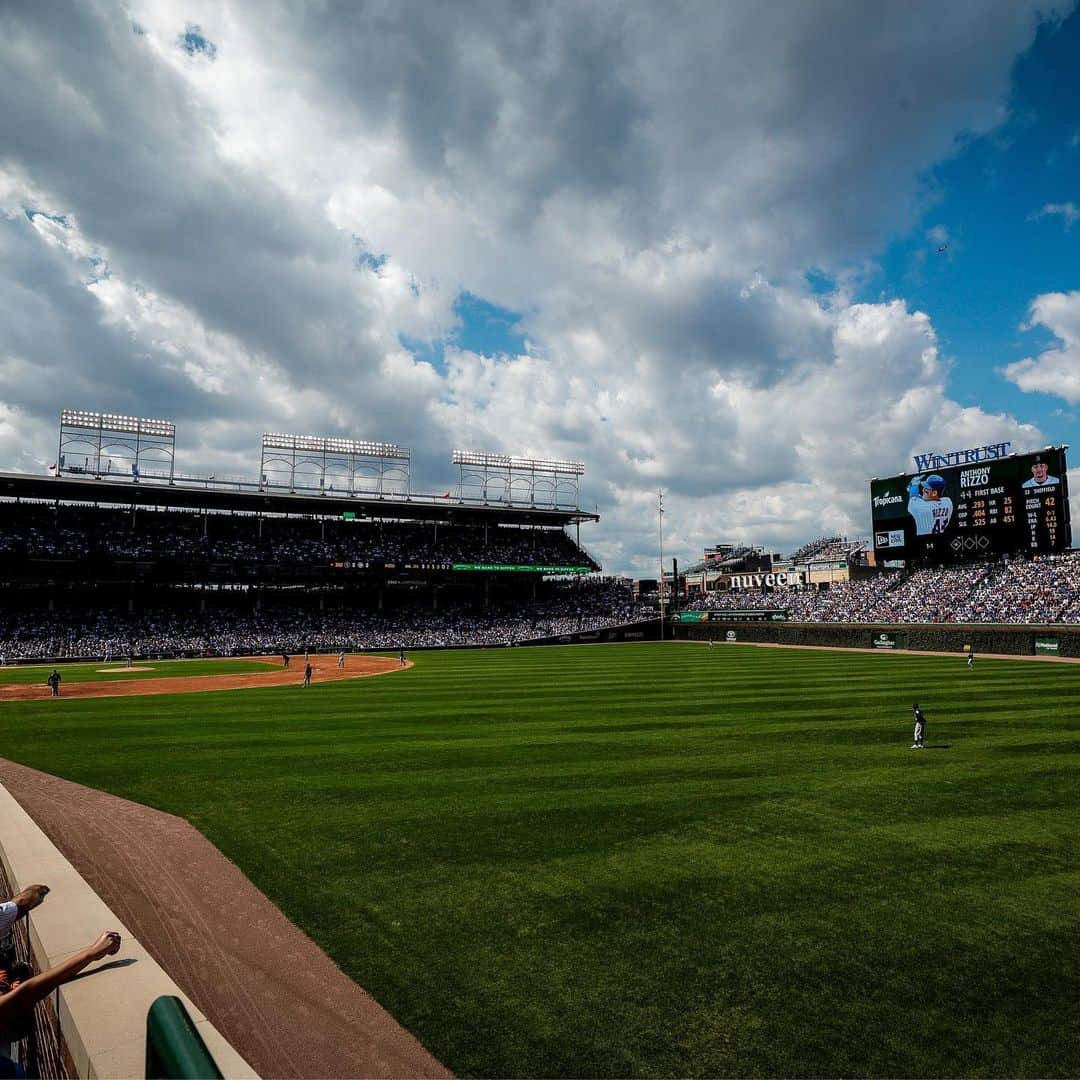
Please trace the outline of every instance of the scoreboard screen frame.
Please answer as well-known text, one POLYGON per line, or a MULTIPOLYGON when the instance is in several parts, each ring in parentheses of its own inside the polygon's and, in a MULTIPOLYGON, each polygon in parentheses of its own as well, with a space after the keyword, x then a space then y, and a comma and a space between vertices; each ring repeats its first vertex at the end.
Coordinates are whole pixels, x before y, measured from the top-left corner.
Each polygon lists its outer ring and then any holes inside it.
POLYGON ((1043 553, 1069 549, 1072 544, 1065 445, 1027 453, 961 464, 919 473, 906 473, 871 481, 871 509, 875 557, 878 562, 928 559, 942 562, 987 558, 1006 553, 1043 553))

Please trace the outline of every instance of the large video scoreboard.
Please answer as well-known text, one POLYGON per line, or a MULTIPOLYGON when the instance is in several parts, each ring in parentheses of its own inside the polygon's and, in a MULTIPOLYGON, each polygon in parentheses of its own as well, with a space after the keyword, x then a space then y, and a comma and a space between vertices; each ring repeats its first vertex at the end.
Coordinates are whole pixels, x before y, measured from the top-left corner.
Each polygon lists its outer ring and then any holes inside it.
POLYGON ((943 561, 976 558, 998 553, 1055 551, 1071 546, 1065 447, 1057 447, 1030 454, 1016 455, 870 481, 875 556, 879 564, 885 560, 903 560, 927 557, 943 561))

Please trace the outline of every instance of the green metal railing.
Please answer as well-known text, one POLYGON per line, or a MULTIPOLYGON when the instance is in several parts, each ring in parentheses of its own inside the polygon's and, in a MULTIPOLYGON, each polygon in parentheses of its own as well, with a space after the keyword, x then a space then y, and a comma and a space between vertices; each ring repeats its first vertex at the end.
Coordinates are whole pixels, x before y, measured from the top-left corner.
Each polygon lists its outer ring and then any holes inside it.
POLYGON ((149 1080, 222 1080, 222 1075, 181 1000, 175 996, 164 995, 157 998, 149 1008, 147 1018, 147 1046, 145 1075, 149 1080))

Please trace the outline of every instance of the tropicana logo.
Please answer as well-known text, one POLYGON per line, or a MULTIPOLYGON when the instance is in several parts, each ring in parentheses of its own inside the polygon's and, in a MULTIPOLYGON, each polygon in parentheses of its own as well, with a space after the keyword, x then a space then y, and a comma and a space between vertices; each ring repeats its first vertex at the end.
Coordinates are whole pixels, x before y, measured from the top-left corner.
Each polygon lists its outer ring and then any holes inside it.
POLYGON ((903 502, 901 495, 894 495, 887 492, 882 495, 878 496, 873 499, 873 505, 877 507, 903 502))

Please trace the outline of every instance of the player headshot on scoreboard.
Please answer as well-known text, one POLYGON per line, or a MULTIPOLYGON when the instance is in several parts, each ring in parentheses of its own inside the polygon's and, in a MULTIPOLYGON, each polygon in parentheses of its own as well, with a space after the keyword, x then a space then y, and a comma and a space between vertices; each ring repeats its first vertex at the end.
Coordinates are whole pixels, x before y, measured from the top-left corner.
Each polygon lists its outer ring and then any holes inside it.
POLYGON ((916 534, 920 536, 942 534, 948 526, 953 512, 953 503, 950 497, 944 495, 945 481, 940 475, 932 474, 926 477, 916 476, 911 479, 908 490, 909 498, 907 510, 914 520, 916 534))
POLYGON ((1034 459, 1031 467, 1032 478, 1024 482, 1022 487, 1026 489, 1039 488, 1059 484, 1059 478, 1049 475, 1049 467, 1043 456, 1037 455, 1034 459))

